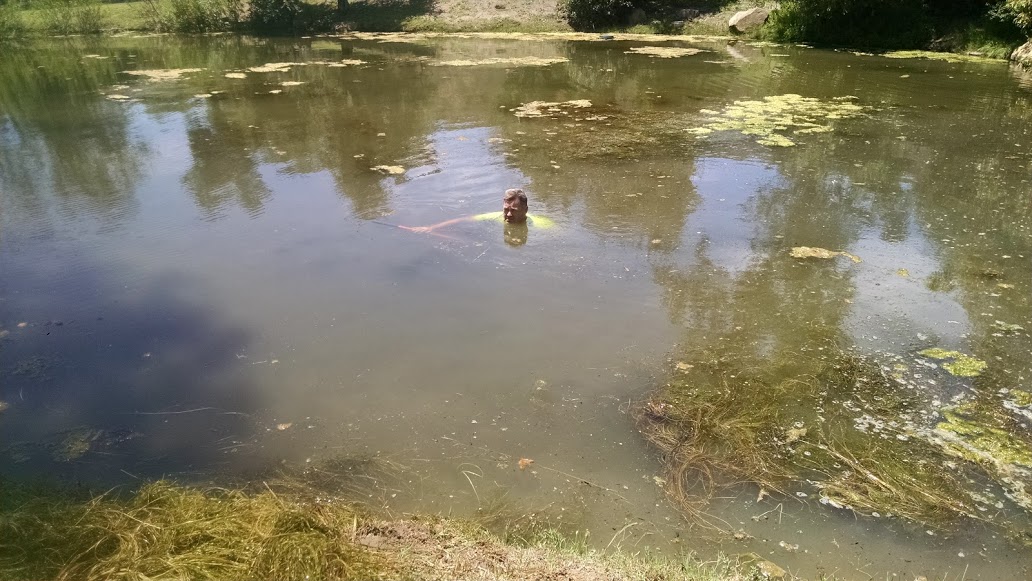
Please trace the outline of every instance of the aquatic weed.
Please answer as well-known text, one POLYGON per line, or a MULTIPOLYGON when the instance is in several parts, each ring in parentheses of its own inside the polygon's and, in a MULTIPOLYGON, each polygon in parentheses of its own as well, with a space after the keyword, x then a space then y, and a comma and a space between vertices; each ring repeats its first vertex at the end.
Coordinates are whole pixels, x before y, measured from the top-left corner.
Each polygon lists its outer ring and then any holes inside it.
POLYGON ((826 101, 794 94, 765 97, 761 100, 745 100, 737 101, 720 111, 704 109, 699 112, 710 119, 699 127, 686 129, 690 133, 701 139, 717 131, 736 131, 745 135, 755 136, 758 144, 776 147, 790 147, 796 145, 795 141, 783 133, 791 131, 794 135, 828 132, 832 131, 831 121, 852 118, 865 114, 871 109, 854 103, 855 97, 847 96, 826 101))

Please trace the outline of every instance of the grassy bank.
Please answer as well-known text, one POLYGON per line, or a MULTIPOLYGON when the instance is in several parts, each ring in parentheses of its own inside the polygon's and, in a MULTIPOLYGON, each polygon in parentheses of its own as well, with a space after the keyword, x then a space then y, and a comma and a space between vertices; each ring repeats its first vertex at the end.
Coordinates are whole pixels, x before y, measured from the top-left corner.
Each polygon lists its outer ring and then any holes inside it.
POLYGON ((291 486, 266 485, 260 490, 197 489, 160 481, 147 484, 132 494, 97 495, 3 483, 5 493, 0 506, 0 579, 114 580, 123 579, 476 579, 657 580, 740 581, 752 578, 749 572, 725 562, 705 564, 689 559, 591 551, 581 539, 568 537, 549 529, 513 529, 501 537, 475 522, 430 517, 384 520, 365 515, 346 502, 291 486))

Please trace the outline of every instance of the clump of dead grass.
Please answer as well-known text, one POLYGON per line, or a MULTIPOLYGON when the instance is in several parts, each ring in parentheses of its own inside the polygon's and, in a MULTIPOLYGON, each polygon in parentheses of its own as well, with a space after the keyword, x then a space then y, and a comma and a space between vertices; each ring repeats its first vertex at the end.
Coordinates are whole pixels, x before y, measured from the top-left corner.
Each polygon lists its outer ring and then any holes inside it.
POLYGON ((270 490, 255 494, 219 488, 198 489, 178 486, 168 481, 157 481, 146 485, 127 500, 108 493, 83 502, 73 502, 48 494, 21 494, 21 504, 12 510, 5 510, 0 525, 0 576, 7 578, 39 578, 87 580, 153 579, 274 579, 351 578, 367 576, 379 569, 379 558, 351 542, 342 542, 342 533, 353 528, 357 515, 346 503, 301 504, 281 498, 270 490))

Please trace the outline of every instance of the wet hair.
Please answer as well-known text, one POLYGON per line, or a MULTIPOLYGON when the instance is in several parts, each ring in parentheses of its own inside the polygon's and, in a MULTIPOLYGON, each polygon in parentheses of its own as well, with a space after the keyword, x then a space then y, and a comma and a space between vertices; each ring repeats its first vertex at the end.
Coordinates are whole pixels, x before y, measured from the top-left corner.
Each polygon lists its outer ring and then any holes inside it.
POLYGON ((523 207, 528 207, 528 199, 526 195, 522 189, 507 189, 502 201, 506 202, 510 202, 516 199, 519 199, 520 203, 523 207))

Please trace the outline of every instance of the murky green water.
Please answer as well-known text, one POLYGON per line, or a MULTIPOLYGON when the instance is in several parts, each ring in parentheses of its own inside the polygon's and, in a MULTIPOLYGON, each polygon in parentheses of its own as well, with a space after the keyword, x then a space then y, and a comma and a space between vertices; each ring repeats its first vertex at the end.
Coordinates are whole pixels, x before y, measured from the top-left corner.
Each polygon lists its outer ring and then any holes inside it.
MULTIPOLYGON (((705 511, 740 538, 715 533, 684 517, 666 498, 661 458, 640 436, 630 411, 651 392, 715 356, 750 369, 841 348, 884 366, 915 405, 908 425, 883 436, 919 437, 964 403, 998 410, 1001 429, 1020 446, 1028 446, 1030 405, 1012 390, 1030 390, 1032 83, 1003 64, 900 60, 781 46, 668 43, 707 51, 669 59, 625 52, 650 43, 449 38, 393 42, 349 38, 258 40, 224 36, 188 39, 166 37, 44 41, 0 51, 0 392, 1 472, 131 484, 137 477, 248 478, 358 455, 389 461, 391 479, 369 479, 368 502, 389 511, 492 512, 500 507, 563 519, 604 546, 760 554, 807 578, 825 571, 849 578, 1021 579, 1029 572, 1027 509, 990 485, 977 509, 1007 520, 1010 532, 974 522, 933 530, 894 518, 861 516, 820 503, 816 493, 758 499, 755 485, 723 490, 705 511), (743 132, 720 122, 744 118, 733 102, 792 94, 856 107, 849 115, 814 114, 784 131, 756 121, 743 132), (554 219, 556 227, 516 233, 493 221, 460 223, 429 236, 395 229, 500 209, 502 191, 512 186, 529 192, 532 212, 554 219), (956 377, 918 351, 935 347, 960 351, 987 364, 978 377, 956 377), (790 257, 798 245, 848 252, 863 261, 790 257), (569 60, 448 66, 447 61, 526 58, 569 60), (201 69, 161 81, 124 70, 201 69), (534 101, 565 103, 526 117, 520 107, 534 101), (265 72, 247 70, 268 63, 300 63, 265 72)), ((856 432, 879 432, 860 391, 858 401, 827 395, 781 399, 777 405, 843 416, 856 432)), ((1007 467, 1020 482, 1032 469, 1021 455, 1007 467)))

